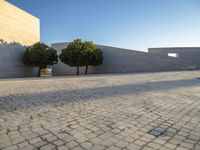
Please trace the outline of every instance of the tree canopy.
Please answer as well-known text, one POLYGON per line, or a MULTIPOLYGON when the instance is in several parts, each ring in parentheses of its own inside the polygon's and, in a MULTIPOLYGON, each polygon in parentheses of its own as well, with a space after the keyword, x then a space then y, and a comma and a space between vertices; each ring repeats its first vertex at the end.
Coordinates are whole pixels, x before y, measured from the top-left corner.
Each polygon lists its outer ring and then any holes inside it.
POLYGON ((90 65, 95 65, 93 66, 99 65, 102 63, 103 59, 103 55, 101 50, 96 48, 96 46, 90 41, 82 41, 81 39, 77 39, 70 43, 69 44, 66 48, 62 50, 60 56, 59 56, 61 61, 64 63, 69 65, 70 66, 76 66, 77 68, 77 74, 79 74, 79 67, 84 66, 86 66, 85 74, 87 74, 89 64, 90 65))
POLYGON ((43 69, 48 68, 46 67, 51 66, 58 63, 58 58, 57 51, 47 45, 43 43, 38 42, 31 46, 27 47, 25 51, 23 56, 23 60, 24 64, 34 67, 39 67, 38 76, 40 75, 40 70, 43 69))

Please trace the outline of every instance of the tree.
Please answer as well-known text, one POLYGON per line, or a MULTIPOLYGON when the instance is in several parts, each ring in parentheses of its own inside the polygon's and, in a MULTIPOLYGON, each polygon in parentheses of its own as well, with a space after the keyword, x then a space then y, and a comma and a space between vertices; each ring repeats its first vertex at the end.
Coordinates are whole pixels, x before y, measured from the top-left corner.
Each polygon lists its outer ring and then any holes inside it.
MULTIPOLYGON (((103 54, 101 50, 97 48, 96 48, 95 44, 94 46, 89 45, 91 46, 86 49, 85 50, 86 55, 85 58, 85 67, 86 65, 85 74, 89 73, 88 72, 88 69, 89 65, 96 66, 102 64, 103 60, 103 54)), ((89 43, 92 44, 94 43, 89 43)))
POLYGON ((33 46, 27 47, 25 51, 23 56, 23 60, 24 64, 34 67, 38 67, 38 73, 37 75, 39 78, 41 69, 44 69, 55 64, 57 64, 58 60, 58 58, 57 51, 47 45, 43 43, 37 42, 39 43, 35 43, 33 46))
POLYGON ((103 60, 103 55, 100 49, 97 49, 96 47, 92 42, 88 41, 82 41, 81 39, 77 39, 67 45, 67 48, 63 49, 59 57, 62 62, 69 65, 70 66, 76 66, 77 68, 77 76, 79 73, 79 67, 82 66, 86 66, 85 73, 86 75, 88 71, 88 66, 91 65, 95 66, 101 64, 103 60))
POLYGON ((83 44, 82 50, 83 48, 84 52, 84 66, 86 66, 85 73, 86 75, 88 71, 88 66, 92 64, 94 60, 94 56, 95 54, 94 53, 97 48, 96 47, 91 41, 85 41, 83 44))
POLYGON ((101 50, 101 49, 98 48, 93 51, 93 56, 91 64, 93 66, 101 65, 103 61, 103 54, 101 50))
POLYGON ((61 52, 60 56, 59 57, 62 62, 69 65, 70 66, 75 66, 77 67, 77 71, 76 74, 79 75, 79 68, 80 66, 84 66, 84 56, 85 54, 82 48, 83 47, 83 43, 81 39, 77 39, 75 40, 68 45, 67 48, 62 49, 61 52))

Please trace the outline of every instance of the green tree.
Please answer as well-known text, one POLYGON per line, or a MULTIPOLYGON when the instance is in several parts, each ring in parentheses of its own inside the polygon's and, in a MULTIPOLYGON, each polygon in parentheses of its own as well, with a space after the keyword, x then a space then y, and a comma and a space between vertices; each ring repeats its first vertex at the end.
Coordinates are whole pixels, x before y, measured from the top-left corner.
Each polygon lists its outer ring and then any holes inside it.
POLYGON ((35 43, 33 46, 27 47, 25 51, 23 56, 23 60, 24 64, 34 67, 38 67, 39 68, 37 76, 38 76, 39 78, 41 69, 44 69, 55 64, 57 64, 58 60, 58 58, 57 51, 47 45, 43 43, 37 42, 39 43, 35 43))
POLYGON ((70 66, 74 67, 75 66, 77 67, 77 71, 76 74, 79 75, 79 67, 84 66, 84 57, 85 59, 84 55, 85 55, 83 48, 82 50, 83 44, 83 43, 81 39, 77 39, 75 40, 68 45, 67 48, 62 49, 61 52, 60 56, 59 57, 62 62, 69 65, 70 66))
POLYGON ((102 51, 95 46, 92 42, 85 41, 83 45, 83 49, 85 53, 84 58, 84 62, 86 67, 85 72, 86 75, 88 73, 88 69, 89 65, 96 66, 102 64, 103 60, 103 55, 102 51))
POLYGON ((103 55, 100 49, 97 49, 95 45, 92 42, 88 41, 82 41, 81 39, 77 39, 67 45, 67 48, 63 49, 59 57, 62 62, 69 65, 70 66, 76 66, 77 68, 77 76, 79 73, 79 67, 84 66, 86 66, 85 73, 86 75, 88 71, 88 66, 91 65, 95 66, 101 64, 103 60, 103 55))
POLYGON ((84 66, 86 66, 85 73, 86 75, 88 71, 88 66, 91 65, 94 60, 94 51, 97 49, 95 45, 90 41, 85 41, 83 44, 82 50, 83 48, 84 52, 84 66))
POLYGON ((101 65, 103 61, 103 52, 101 51, 102 50, 98 48, 93 51, 93 56, 91 64, 93 66, 101 65))

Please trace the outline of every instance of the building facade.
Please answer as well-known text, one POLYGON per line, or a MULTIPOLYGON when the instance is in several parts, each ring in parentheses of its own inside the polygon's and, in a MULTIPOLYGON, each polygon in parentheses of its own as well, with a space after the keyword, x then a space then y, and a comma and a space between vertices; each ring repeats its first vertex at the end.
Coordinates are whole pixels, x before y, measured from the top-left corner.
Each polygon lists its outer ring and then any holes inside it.
POLYGON ((8 42, 13 42, 21 44, 26 46, 31 45, 39 41, 40 41, 40 23, 39 19, 20 9, 13 5, 9 3, 4 0, 0 0, 0 28, 1 30, 0 35, 0 39, 5 41, 8 42))
POLYGON ((40 23, 39 19, 20 9, 4 0, 0 0, 0 77, 28 77, 35 76, 36 72, 37 71, 33 68, 28 67, 23 64, 22 59, 23 53, 25 49, 24 45, 25 46, 28 46, 40 41, 40 23))

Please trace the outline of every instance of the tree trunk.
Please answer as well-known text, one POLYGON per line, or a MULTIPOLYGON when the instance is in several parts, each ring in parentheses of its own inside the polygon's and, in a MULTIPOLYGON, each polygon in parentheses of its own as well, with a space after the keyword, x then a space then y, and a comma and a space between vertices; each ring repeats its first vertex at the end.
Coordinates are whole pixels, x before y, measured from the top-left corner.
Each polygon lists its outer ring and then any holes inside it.
POLYGON ((85 71, 86 76, 88 73, 88 66, 87 64, 85 71))
POLYGON ((37 77, 40 77, 41 68, 38 69, 37 77))
POLYGON ((77 66, 77 73, 75 74, 79 75, 79 66, 77 66))

